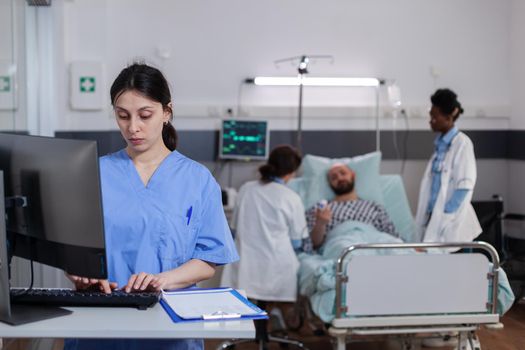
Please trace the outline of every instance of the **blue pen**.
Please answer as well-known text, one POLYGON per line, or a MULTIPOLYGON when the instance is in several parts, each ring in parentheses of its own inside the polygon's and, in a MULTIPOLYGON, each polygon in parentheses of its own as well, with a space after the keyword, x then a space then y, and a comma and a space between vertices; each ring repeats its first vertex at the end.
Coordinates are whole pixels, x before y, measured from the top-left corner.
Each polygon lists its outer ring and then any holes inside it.
POLYGON ((191 205, 187 212, 186 217, 187 215, 187 225, 189 225, 192 213, 192 207, 191 205))

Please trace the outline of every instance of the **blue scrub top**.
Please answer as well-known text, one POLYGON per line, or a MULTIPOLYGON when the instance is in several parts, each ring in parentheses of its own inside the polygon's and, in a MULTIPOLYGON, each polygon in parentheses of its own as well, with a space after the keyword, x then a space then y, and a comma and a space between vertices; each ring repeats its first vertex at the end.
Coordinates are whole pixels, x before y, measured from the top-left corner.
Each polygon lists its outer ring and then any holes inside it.
MULTIPOLYGON (((175 151, 164 159, 145 187, 132 161, 124 149, 116 153, 100 158, 100 167, 109 280, 117 282, 119 287, 126 285, 131 274, 142 272, 154 274, 173 269, 192 259, 198 259, 219 265, 234 262, 239 259, 223 210, 220 188, 210 173, 205 167, 175 151)), ((81 340, 73 339, 66 341, 65 349, 132 349, 136 348, 165 349, 202 349, 202 340, 81 340)))
POLYGON ((437 137, 434 142, 435 148, 435 156, 432 162, 432 168, 431 172, 432 176, 431 187, 429 202, 427 208, 427 213, 432 213, 441 187, 441 181, 442 165, 446 155, 451 145, 452 141, 459 131, 457 127, 452 127, 446 134, 442 134, 437 137))

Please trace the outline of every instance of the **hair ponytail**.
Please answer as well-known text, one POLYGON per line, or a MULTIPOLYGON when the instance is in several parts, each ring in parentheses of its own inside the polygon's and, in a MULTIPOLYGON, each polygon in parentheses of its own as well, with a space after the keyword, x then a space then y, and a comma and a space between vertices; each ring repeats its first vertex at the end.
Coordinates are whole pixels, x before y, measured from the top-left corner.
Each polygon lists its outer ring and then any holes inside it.
POLYGON ((271 182, 272 180, 276 175, 276 171, 275 167, 271 164, 265 164, 261 166, 258 169, 261 176, 261 181, 265 183, 271 182))
POLYGON ((455 122, 464 111, 461 104, 457 98, 457 94, 449 89, 445 88, 443 89, 439 89, 430 97, 432 105, 436 106, 443 114, 447 115, 451 115, 455 122))
POLYGON ((176 131, 172 124, 168 121, 163 125, 162 134, 162 138, 164 143, 169 150, 172 151, 176 150, 177 146, 178 136, 176 131))
POLYGON ((301 163, 301 156, 297 150, 288 145, 282 145, 274 148, 270 153, 267 163, 258 168, 261 175, 261 181, 267 183, 273 180, 273 178, 286 176, 296 171, 299 167, 301 163))

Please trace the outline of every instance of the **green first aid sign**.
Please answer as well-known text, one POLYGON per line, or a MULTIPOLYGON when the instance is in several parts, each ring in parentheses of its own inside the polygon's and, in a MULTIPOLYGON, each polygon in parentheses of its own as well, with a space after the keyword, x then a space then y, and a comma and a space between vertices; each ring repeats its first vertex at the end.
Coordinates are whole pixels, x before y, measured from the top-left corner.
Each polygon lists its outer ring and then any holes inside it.
POLYGON ((11 80, 9 76, 0 76, 0 93, 3 92, 10 92, 11 90, 11 80))
POLYGON ((90 93, 95 92, 95 77, 89 76, 81 76, 80 79, 80 92, 83 93, 90 93))

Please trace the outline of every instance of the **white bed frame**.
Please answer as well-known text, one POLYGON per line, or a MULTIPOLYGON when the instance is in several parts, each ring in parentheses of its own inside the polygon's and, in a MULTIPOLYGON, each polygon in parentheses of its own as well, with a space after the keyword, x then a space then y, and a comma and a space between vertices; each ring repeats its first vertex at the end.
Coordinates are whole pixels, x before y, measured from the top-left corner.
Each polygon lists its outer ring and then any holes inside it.
POLYGON ((337 261, 336 290, 336 317, 330 325, 329 333, 337 339, 335 346, 337 350, 345 350, 347 340, 351 340, 353 335, 379 335, 400 338, 405 349, 411 349, 413 338, 441 332, 458 332, 459 340, 458 349, 467 349, 467 341, 472 349, 481 349, 474 331, 482 325, 498 329, 502 328, 496 309, 497 302, 499 257, 495 249, 485 242, 469 242, 448 244, 437 243, 397 244, 367 244, 350 246, 343 250, 337 261), (432 250, 451 248, 465 248, 482 249, 491 256, 493 267, 489 271, 489 262, 485 255, 478 253, 468 253, 450 254, 446 253, 426 254, 415 254, 407 251, 407 255, 366 255, 366 250, 391 249, 408 249, 417 248, 432 250), (492 297, 489 301, 489 280, 492 280, 492 297))

